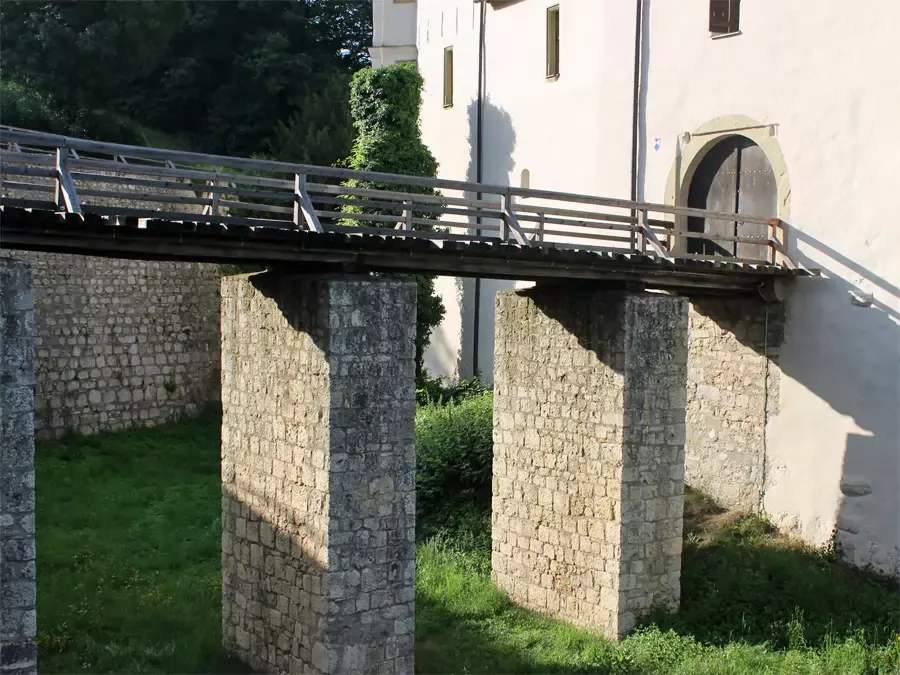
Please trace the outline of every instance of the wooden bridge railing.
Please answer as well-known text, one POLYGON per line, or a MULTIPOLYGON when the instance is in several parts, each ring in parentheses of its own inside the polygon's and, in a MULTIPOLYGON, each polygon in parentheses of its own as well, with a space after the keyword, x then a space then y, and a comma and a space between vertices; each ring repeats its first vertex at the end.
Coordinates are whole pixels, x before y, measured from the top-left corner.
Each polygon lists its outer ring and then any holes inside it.
POLYGON ((784 228, 781 220, 577 194, 426 178, 105 143, 0 126, 0 171, 4 204, 118 218, 152 218, 262 227, 298 228, 318 232, 337 231, 449 241, 494 243, 506 242, 524 246, 639 254, 670 262, 699 259, 796 268, 785 247, 784 228), (734 223, 733 235, 690 230, 690 224, 711 220, 734 223), (740 245, 755 254, 741 253, 740 245))

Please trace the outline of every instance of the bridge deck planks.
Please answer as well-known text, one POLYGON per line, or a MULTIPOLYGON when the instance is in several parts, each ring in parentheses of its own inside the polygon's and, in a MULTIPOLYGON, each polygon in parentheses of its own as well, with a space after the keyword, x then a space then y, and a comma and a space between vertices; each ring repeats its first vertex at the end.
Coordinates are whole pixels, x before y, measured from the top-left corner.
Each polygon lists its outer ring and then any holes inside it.
POLYGON ((809 275, 809 271, 714 261, 679 261, 674 264, 645 255, 546 248, 527 248, 507 243, 488 244, 447 241, 441 245, 431 240, 361 234, 319 233, 295 230, 149 218, 139 226, 138 218, 126 218, 117 226, 102 216, 90 214, 83 217, 46 210, 16 208, 5 204, 0 213, 0 248, 129 258, 297 266, 320 270, 323 264, 361 272, 416 272, 433 274, 525 280, 568 279, 601 282, 632 283, 652 288, 674 290, 707 289, 712 291, 741 292, 752 290, 775 279, 809 275))

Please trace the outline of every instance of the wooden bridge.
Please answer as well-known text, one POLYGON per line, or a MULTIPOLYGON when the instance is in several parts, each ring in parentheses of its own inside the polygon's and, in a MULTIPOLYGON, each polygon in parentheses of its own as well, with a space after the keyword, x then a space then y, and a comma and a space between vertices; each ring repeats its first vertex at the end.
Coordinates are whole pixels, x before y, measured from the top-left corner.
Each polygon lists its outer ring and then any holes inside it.
MULTIPOLYGON (((108 144, 1 128, 0 244, 7 248, 131 258, 266 264, 264 274, 228 276, 221 281, 222 519, 222 643, 255 670, 270 672, 414 672, 415 588, 415 383, 416 287, 408 281, 294 272, 409 271, 558 282, 499 294, 496 308, 492 578, 516 603, 620 638, 653 606, 677 607, 680 595, 684 461, 688 430, 689 291, 763 292, 780 278, 810 274, 791 261, 781 221, 599 197, 108 144), (646 287, 681 291, 677 293, 644 293, 646 287), (571 284, 576 279, 592 280, 591 289, 571 284)), ((12 508, 21 523, 32 522, 34 422, 35 297, 30 263, 0 256, 1 401, 0 472, 17 496, 12 508)), ((34 581, 14 559, 0 569, 0 597, 19 594, 19 617, 33 612, 34 581)), ((16 618, 13 648, 34 655, 33 628, 16 618)), ((750 391, 765 392, 769 369, 751 367, 741 376, 750 391)), ((33 553, 34 529, 20 526, 15 544, 33 553)), ((161 388, 135 367, 135 379, 156 396, 161 388)), ((143 364, 142 341, 129 343, 129 356, 143 364)))
POLYGON ((348 271, 397 271, 528 280, 577 279, 634 284, 650 288, 742 291, 759 288, 779 278, 815 274, 793 262, 785 242, 786 226, 780 220, 576 194, 159 149, 106 143, 4 127, 0 128, 2 233, 0 247, 128 258, 264 264, 311 270, 336 267, 348 271), (689 230, 687 219, 735 223, 731 236, 689 230), (738 257, 742 250, 761 251, 759 258, 738 257))

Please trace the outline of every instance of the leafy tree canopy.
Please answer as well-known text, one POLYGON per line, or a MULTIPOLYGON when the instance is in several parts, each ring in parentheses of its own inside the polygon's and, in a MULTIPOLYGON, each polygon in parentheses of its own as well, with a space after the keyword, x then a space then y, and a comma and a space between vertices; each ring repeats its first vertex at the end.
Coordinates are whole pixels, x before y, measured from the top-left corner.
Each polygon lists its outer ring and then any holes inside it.
POLYGON ((204 152, 242 155, 265 154, 281 159, 330 164, 348 154, 353 130, 347 100, 350 74, 369 63, 366 48, 371 39, 371 8, 369 0, 243 0, 224 2, 197 0, 141 0, 126 2, 114 0, 36 2, 25 0, 4 0, 0 5, 0 40, 3 64, 2 85, 4 123, 125 142, 162 141, 204 152))

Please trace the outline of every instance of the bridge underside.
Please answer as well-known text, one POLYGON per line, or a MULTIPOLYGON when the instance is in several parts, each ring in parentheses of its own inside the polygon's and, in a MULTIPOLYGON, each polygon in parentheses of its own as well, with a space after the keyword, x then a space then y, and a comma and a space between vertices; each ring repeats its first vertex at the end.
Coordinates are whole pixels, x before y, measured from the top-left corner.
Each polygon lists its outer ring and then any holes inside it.
MULTIPOLYGON (((413 672, 415 540, 414 376, 415 292, 412 283, 357 277, 278 272, 225 278, 222 283, 222 332, 223 638, 228 647, 257 669, 281 672, 413 672)), ((676 606, 679 602, 686 410, 688 300, 670 295, 541 283, 533 289, 498 295, 494 415, 493 578, 519 604, 620 638, 654 605, 676 606)), ((15 605, 2 607, 6 660, 23 673, 34 673, 33 429, 30 384, 33 380, 30 273, 26 264, 0 257, 4 325, 1 391, 3 398, 0 475, 13 500, 0 501, 0 518, 21 523, 13 556, 0 560, 0 595, 18 598, 15 605)), ((146 231, 118 228, 138 238, 146 231)))
POLYGON ((360 234, 344 234, 338 231, 318 233, 293 229, 183 221, 123 219, 125 224, 114 225, 103 216, 63 214, 49 210, 15 208, 6 203, 2 208, 3 248, 151 260, 155 259, 264 265, 306 272, 335 267, 345 272, 416 272, 452 276, 469 276, 521 280, 588 280, 675 291, 701 289, 715 292, 740 293, 772 286, 776 280, 808 274, 805 270, 792 270, 774 266, 720 261, 679 260, 675 263, 640 254, 583 251, 549 248, 530 248, 504 243, 470 243, 360 234))

